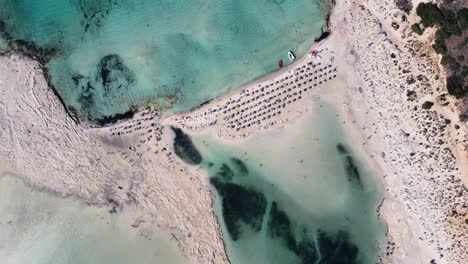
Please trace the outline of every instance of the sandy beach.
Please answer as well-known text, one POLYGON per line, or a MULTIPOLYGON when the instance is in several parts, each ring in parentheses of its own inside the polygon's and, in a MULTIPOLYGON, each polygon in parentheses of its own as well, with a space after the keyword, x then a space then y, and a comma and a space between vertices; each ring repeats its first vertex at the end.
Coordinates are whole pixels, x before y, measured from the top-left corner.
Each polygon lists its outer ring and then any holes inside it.
POLYGON ((454 100, 445 95, 443 81, 434 79, 439 73, 436 56, 420 56, 424 53, 432 53, 425 39, 416 39, 409 29, 415 15, 411 14, 409 18, 390 1, 380 4, 363 1, 338 1, 331 16, 331 36, 311 48, 322 52, 324 59, 319 61, 304 57, 285 69, 251 84, 245 86, 227 96, 210 102, 188 113, 177 113, 162 121, 195 132, 212 128, 217 135, 227 140, 237 140, 278 127, 285 127, 310 109, 310 98, 316 96, 336 106, 343 123, 375 169, 376 174, 380 176, 387 193, 378 213, 388 225, 389 242, 386 253, 381 260, 385 263, 426 263, 434 260, 438 263, 457 263, 466 257, 466 220, 467 148, 463 143, 466 139, 466 123, 459 122, 454 100), (264 104, 269 105, 271 101, 287 101, 301 89, 295 85, 297 79, 305 81, 306 87, 303 96, 293 103, 283 106, 281 115, 267 115, 266 121, 256 122, 257 114, 264 104), (307 84, 311 78, 307 75, 310 63, 331 65, 333 79, 326 83, 320 83, 312 78, 312 90, 307 84), (236 120, 244 120, 233 128, 225 123, 231 112, 219 112, 226 109, 241 109, 236 115, 236 120), (431 110, 421 108, 425 101, 436 102, 431 110), (294 78, 288 86, 282 87, 285 77, 294 78), (437 103, 442 95, 449 103, 445 106, 437 103), (398 23, 397 31, 391 24, 398 23))
MULTIPOLYGON (((73 196, 93 205, 109 207, 110 212, 117 212, 130 203, 141 209, 141 215, 135 216, 135 222, 147 221, 155 223, 170 232, 190 263, 228 263, 217 220, 212 211, 213 196, 205 172, 196 166, 188 166, 174 155, 172 126, 179 127, 189 134, 210 133, 227 141, 242 141, 253 135, 300 122, 299 117, 312 110, 315 97, 335 106, 342 124, 385 187, 385 197, 377 213, 388 226, 388 246, 379 261, 383 263, 468 263, 467 211, 468 157, 467 142, 467 124, 460 122, 455 100, 446 94, 443 75, 430 48, 430 34, 416 38, 409 27, 416 20, 414 13, 407 15, 391 1, 344 1, 338 0, 330 17, 330 36, 310 48, 321 52, 322 60, 304 57, 275 73, 248 84, 225 96, 213 100, 191 111, 166 115, 150 109, 141 110, 131 119, 103 127, 75 123, 48 85, 40 64, 20 54, 11 53, 0 56, 0 141, 0 164, 4 170, 16 173, 30 186, 62 196, 73 196), (430 109, 421 108, 426 101, 434 103, 430 109)), ((415 7, 419 1, 412 1, 415 7)))

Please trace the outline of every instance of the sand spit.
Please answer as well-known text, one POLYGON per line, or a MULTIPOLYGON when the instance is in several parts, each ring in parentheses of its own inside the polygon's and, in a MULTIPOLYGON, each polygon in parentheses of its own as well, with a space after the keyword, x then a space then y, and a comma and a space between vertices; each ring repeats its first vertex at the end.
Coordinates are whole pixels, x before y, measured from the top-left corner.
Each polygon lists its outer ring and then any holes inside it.
POLYGON ((39 64, 21 55, 0 56, 0 139, 2 143, 0 147, 0 157, 2 169, 6 169, 23 178, 28 185, 63 196, 75 196, 90 204, 109 207, 110 213, 117 213, 127 206, 137 207, 140 213, 135 216, 135 228, 150 223, 170 231, 190 263, 226 263, 227 259, 216 218, 211 210, 212 194, 209 190, 207 179, 202 173, 191 170, 180 161, 174 161, 171 154, 173 134, 169 130, 158 125, 158 114, 148 111, 139 113, 132 119, 110 127, 93 129, 80 127, 69 117, 59 100, 48 86, 39 64))

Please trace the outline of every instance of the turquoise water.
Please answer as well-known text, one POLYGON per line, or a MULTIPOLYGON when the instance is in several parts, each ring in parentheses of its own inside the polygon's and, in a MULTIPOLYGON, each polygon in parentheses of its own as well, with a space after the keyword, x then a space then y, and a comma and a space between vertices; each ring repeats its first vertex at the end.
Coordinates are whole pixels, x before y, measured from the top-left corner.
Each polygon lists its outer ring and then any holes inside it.
POLYGON ((0 38, 0 52, 2 52, 2 50, 6 50, 8 48, 8 44, 7 41, 5 41, 1 36, 0 38))
POLYGON ((293 50, 299 55, 304 54, 306 50, 320 34, 327 11, 327 0, 271 0, 259 1, 221 0, 175 1, 159 0, 133 1, 128 0, 2 0, 0 4, 0 19, 6 23, 6 29, 13 38, 32 42, 41 48, 54 48, 55 54, 47 65, 56 89, 69 107, 77 111, 81 119, 93 120, 127 111, 133 107, 152 102, 165 103, 160 98, 165 95, 179 99, 171 110, 186 110, 214 97, 222 95, 249 81, 276 70, 279 58, 287 61, 287 50, 293 50))
POLYGON ((354 151, 338 123, 331 107, 315 108, 315 114, 288 128, 275 131, 253 138, 242 144, 230 144, 205 136, 194 136, 195 144, 204 157, 204 164, 211 177, 211 182, 217 192, 215 211, 221 221, 224 238, 232 264, 255 263, 327 263, 376 263, 377 256, 385 246, 385 227, 378 219, 376 210, 383 191, 368 167, 354 151))
POLYGON ((181 264, 186 262, 175 242, 171 240, 171 235, 150 224, 143 223, 137 228, 130 227, 137 213, 129 208, 118 214, 110 214, 106 208, 98 208, 85 205, 73 199, 56 197, 49 194, 31 190, 15 177, 0 175, 0 264, 57 264, 110 263, 115 264, 142 263, 170 263, 181 264))

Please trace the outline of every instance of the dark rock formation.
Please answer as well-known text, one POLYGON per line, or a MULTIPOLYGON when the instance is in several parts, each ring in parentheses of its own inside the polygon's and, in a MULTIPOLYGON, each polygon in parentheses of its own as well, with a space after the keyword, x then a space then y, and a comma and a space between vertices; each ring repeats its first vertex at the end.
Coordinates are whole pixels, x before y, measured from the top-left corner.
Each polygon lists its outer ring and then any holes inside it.
POLYGON ((173 127, 171 128, 175 134, 174 144, 173 145, 175 154, 182 160, 188 164, 192 165, 196 165, 202 163, 202 157, 198 150, 194 146, 192 141, 188 135, 184 133, 181 129, 173 127))
POLYGON ((241 224, 249 227, 254 231, 258 233, 261 229, 264 215, 266 211, 267 201, 265 195, 251 187, 246 187, 232 183, 227 183, 216 177, 212 177, 210 180, 211 184, 214 186, 221 197, 222 203, 222 210, 223 218, 230 236, 235 241, 239 240, 242 234, 241 224))
POLYGON ((425 101, 422 105, 421 107, 424 109, 429 110, 427 109, 431 109, 434 104, 434 103, 429 101, 425 101))

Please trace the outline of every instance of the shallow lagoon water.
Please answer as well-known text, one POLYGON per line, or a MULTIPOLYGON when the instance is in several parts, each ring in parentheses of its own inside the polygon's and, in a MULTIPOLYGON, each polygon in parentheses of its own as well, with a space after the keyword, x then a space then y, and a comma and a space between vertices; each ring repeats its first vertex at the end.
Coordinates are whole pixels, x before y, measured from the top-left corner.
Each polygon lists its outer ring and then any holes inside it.
POLYGON ((240 144, 233 144, 219 141, 207 136, 195 136, 194 141, 204 158, 204 163, 211 177, 211 181, 217 192, 215 211, 222 221, 223 235, 232 263, 375 263, 377 256, 385 246, 385 226, 378 219, 376 211, 382 196, 382 191, 377 181, 361 158, 354 154, 353 149, 338 123, 333 110, 329 107, 316 108, 314 113, 293 126, 257 136, 240 144))
POLYGON ((13 38, 29 41, 40 47, 54 49, 55 53, 47 65, 56 89, 68 107, 76 110, 81 119, 94 120, 124 112, 150 102, 163 102, 160 96, 175 96, 180 98, 171 110, 187 110, 207 100, 224 94, 250 81, 276 70, 278 60, 282 59, 287 62, 287 50, 294 50, 298 56, 303 55, 320 33, 328 10, 327 6, 328 0, 294 0, 280 1, 276 0, 256 1, 222 0, 173 1, 157 0, 134 1, 128 0, 5 0, 0 2, 0 20, 5 22, 7 31, 13 38))
POLYGON ((35 191, 25 185, 17 178, 5 175, 0 177, 0 264, 21 264, 25 263, 46 264, 54 264, 109 263, 116 264, 139 263, 172 263, 181 264, 186 262, 175 242, 168 233, 151 226, 142 224, 138 229, 131 226, 135 213, 128 208, 120 213, 111 215, 107 209, 88 206, 70 198, 60 198, 47 193, 35 191))

